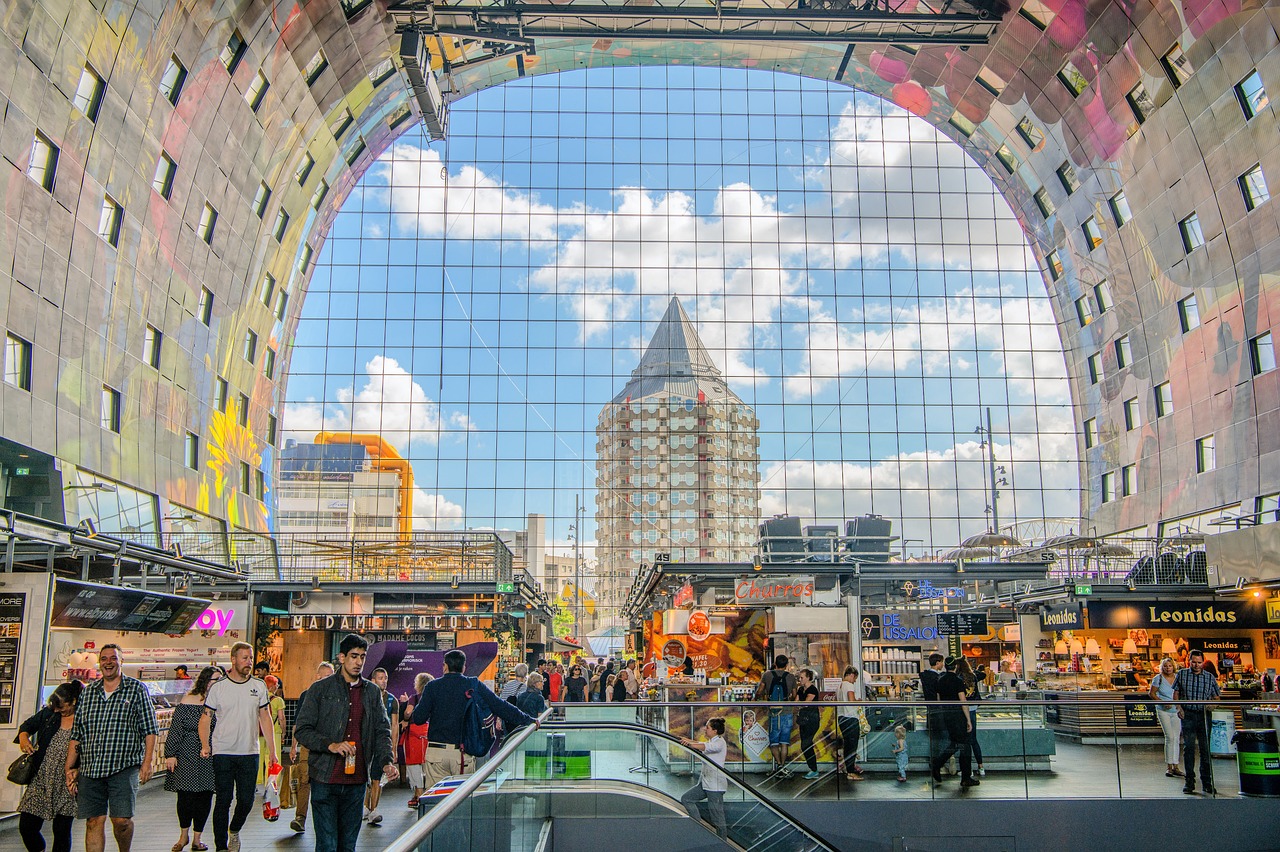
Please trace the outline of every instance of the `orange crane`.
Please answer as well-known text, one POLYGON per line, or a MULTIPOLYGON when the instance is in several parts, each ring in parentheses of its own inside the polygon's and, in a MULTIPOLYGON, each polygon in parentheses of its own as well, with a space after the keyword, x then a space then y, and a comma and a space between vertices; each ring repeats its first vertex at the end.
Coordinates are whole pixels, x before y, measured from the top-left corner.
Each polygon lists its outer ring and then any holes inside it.
POLYGON ((376 471, 391 471, 400 473, 400 482, 398 494, 399 530, 402 541, 407 541, 412 537, 413 499, 414 484, 411 463, 405 459, 379 434, 319 432, 313 442, 317 444, 357 444, 363 446, 370 457, 372 469, 376 471))

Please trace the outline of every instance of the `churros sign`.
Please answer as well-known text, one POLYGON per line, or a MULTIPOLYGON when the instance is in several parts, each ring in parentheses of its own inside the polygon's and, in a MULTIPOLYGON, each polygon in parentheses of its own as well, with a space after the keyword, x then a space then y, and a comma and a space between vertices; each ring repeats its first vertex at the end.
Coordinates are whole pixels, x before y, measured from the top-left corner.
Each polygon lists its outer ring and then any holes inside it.
POLYGON ((775 579, 752 578, 738 580, 735 585, 735 600, 737 604, 811 603, 813 598, 814 584, 812 576, 791 578, 775 579))

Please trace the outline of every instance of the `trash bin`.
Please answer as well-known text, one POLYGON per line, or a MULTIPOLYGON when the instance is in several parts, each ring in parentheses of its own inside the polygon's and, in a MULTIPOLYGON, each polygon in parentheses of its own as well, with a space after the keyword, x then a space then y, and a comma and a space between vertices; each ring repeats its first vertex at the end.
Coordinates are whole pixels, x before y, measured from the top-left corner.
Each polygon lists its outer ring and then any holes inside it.
POLYGON ((1236 749, 1241 795, 1253 797, 1280 797, 1280 740, 1275 729, 1243 729, 1236 732, 1232 740, 1236 749))
POLYGON ((1211 755, 1215 757, 1228 757, 1237 752, 1233 742, 1233 736, 1236 730, 1234 712, 1230 710, 1212 710, 1209 734, 1209 750, 1211 755))

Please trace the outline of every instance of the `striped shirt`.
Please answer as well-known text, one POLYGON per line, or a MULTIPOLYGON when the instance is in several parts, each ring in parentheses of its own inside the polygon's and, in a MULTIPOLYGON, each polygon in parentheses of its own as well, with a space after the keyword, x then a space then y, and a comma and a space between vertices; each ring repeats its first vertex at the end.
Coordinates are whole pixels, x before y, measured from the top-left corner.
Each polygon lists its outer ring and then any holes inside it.
MULTIPOLYGON (((1174 687, 1178 698, 1184 701, 1210 701, 1220 697, 1220 690, 1216 678, 1208 672, 1201 670, 1198 674, 1193 672, 1190 668, 1179 670, 1175 678, 1174 687)), ((1182 704, 1183 711, 1204 712, 1205 708, 1202 704, 1182 704)))
POLYGON ((94 681, 85 687, 77 703, 71 737, 79 746, 81 775, 92 778, 104 778, 131 767, 140 767, 145 757, 145 737, 158 734, 158 726, 151 698, 146 688, 139 680, 123 675, 120 684, 110 696, 105 692, 103 680, 94 681))

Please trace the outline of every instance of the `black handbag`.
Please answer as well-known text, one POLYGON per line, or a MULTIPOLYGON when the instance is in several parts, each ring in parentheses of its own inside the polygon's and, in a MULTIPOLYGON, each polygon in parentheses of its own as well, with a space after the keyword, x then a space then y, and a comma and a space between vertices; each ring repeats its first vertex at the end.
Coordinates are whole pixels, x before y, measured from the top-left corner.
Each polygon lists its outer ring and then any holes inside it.
POLYGON ((38 767, 36 756, 33 752, 32 754, 22 754, 10 764, 7 774, 7 781, 22 786, 29 785, 35 778, 38 767))

